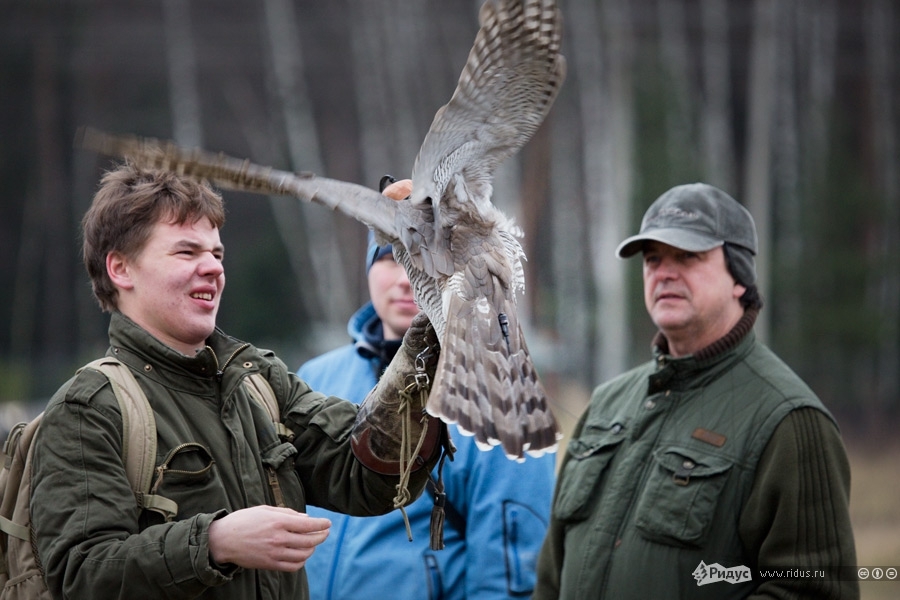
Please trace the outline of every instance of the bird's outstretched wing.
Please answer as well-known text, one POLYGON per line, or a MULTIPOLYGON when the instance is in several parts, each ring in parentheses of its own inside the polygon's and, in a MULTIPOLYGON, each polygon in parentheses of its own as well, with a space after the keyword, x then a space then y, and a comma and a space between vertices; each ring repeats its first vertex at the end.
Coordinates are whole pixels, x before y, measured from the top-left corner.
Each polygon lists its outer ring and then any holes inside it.
POLYGON ((530 139, 547 115, 565 78, 566 62, 560 51, 562 18, 554 0, 486 0, 479 14, 480 27, 455 91, 449 102, 438 110, 416 158, 412 174, 413 190, 411 197, 414 204, 429 198, 436 204, 442 201, 442 194, 449 189, 452 175, 462 173, 471 197, 490 198, 493 173, 499 164, 517 151, 530 139))
POLYGON ((75 146, 110 156, 122 157, 141 167, 168 170, 199 179, 205 179, 219 188, 265 194, 289 196, 325 206, 357 220, 380 233, 387 239, 394 239, 396 203, 373 190, 356 184, 317 176, 310 173, 298 174, 255 164, 250 161, 200 149, 181 147, 170 141, 126 135, 109 134, 86 126, 77 132, 75 146))
POLYGON ((441 334, 442 353, 428 411, 472 434, 481 446, 500 444, 510 457, 521 459, 525 451, 538 455, 556 445, 559 432, 524 339, 516 311, 516 293, 524 287, 523 252, 516 238, 521 232, 491 202, 493 176, 498 165, 519 150, 533 135, 550 110, 565 77, 565 58, 560 54, 561 16, 554 0, 486 0, 479 15, 480 27, 451 100, 438 110, 416 158, 409 201, 399 207, 397 231, 409 256, 401 256, 415 288, 424 289, 431 280, 439 281, 443 314, 432 319, 441 334))

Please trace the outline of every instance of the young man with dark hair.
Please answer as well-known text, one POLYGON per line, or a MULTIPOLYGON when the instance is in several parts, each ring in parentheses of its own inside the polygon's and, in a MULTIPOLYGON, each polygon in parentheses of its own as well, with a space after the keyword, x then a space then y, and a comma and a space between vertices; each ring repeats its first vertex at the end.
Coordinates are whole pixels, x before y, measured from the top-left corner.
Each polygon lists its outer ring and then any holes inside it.
MULTIPOLYGON (((146 170, 126 164, 106 174, 83 223, 85 263, 99 304, 111 314, 108 355, 127 365, 150 402, 156 424, 158 452, 152 492, 177 504, 175 517, 165 518, 133 493, 123 463, 122 416, 109 379, 98 371, 86 368, 61 387, 48 404, 35 441, 31 507, 33 536, 52 596, 63 598, 134 598, 308 599, 304 563, 329 533, 330 521, 305 515, 307 503, 357 515, 384 514, 393 508, 400 476, 379 474, 372 467, 399 463, 400 420, 392 407, 407 374, 415 373, 414 358, 427 348, 436 360, 438 344, 426 318, 416 317, 385 377, 362 406, 314 391, 270 352, 225 335, 215 324, 225 283, 224 248, 218 232, 225 222, 222 198, 205 184, 164 171, 146 170), (256 373, 264 375, 277 401, 280 422, 290 433, 280 437, 270 416, 253 400, 243 380, 256 373)), ((443 425, 415 406, 409 427, 413 437, 426 430, 421 462, 408 479, 412 498, 423 490, 429 469, 435 464, 443 425)), ((426 364, 433 374, 435 359, 426 364)))

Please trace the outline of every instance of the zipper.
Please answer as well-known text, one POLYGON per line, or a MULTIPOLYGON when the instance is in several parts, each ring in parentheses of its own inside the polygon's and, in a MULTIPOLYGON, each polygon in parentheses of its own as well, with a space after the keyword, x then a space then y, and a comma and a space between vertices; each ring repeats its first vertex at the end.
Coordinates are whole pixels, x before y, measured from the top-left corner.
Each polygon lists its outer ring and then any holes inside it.
POLYGON ((166 473, 194 475, 198 475, 210 470, 214 466, 215 461, 204 446, 195 442, 186 442, 176 446, 169 451, 161 464, 155 469, 156 473, 156 480, 150 492, 152 494, 156 494, 166 473), (208 458, 208 464, 202 469, 198 471, 189 471, 181 469, 171 469, 169 465, 177 455, 188 448, 196 448, 203 452, 208 458))
POLYGON ((238 354, 250 346, 250 343, 245 343, 238 347, 229 357, 220 368, 217 357, 213 349, 208 346, 206 347, 212 355, 216 365, 216 377, 220 382, 224 375, 224 370, 234 359, 238 354))
MULTIPOLYGON (((217 390, 216 394, 220 403, 224 402, 223 391, 222 387, 224 376, 224 371, 240 352, 251 346, 251 343, 244 343, 233 351, 226 361, 220 367, 218 358, 215 352, 210 346, 206 346, 215 361, 216 371, 215 377, 217 390)), ((238 481, 240 489, 241 497, 246 501, 248 494, 243 477, 239 477, 238 481)), ((231 427, 227 422, 230 418, 223 414, 224 423, 227 430, 231 431, 231 427)), ((266 474, 267 478, 271 478, 271 474, 266 474)), ((227 407, 223 407, 222 410, 227 410, 227 407)), ((232 431, 230 435, 235 435, 232 431)))

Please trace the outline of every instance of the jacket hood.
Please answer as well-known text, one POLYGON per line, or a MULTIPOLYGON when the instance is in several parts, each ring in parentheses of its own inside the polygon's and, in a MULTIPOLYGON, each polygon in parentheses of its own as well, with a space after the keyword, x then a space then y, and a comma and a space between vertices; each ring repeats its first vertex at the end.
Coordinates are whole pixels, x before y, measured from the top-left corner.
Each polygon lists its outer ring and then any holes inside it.
POLYGON ((379 374, 393 358, 401 344, 401 340, 385 340, 383 336, 383 326, 380 318, 375 311, 373 304, 369 301, 354 313, 348 323, 348 332, 358 353, 366 359, 377 359, 381 362, 379 374))

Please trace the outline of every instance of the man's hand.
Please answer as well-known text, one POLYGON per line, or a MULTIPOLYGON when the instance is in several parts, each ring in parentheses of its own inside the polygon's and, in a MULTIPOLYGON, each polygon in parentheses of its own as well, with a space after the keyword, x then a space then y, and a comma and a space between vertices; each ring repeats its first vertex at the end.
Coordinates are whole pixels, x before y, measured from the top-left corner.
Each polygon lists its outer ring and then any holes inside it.
POLYGON ((316 546, 324 541, 329 533, 331 522, 324 518, 314 518, 291 509, 264 505, 238 510, 214 521, 209 528, 209 547, 212 560, 219 564, 233 564, 245 568, 292 572, 300 569, 312 554, 316 546))

